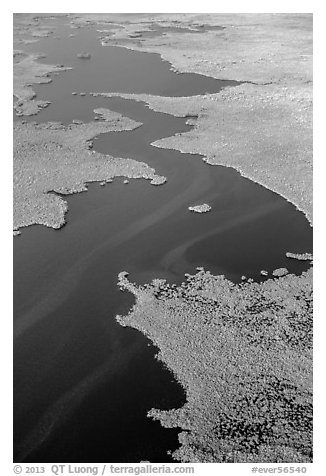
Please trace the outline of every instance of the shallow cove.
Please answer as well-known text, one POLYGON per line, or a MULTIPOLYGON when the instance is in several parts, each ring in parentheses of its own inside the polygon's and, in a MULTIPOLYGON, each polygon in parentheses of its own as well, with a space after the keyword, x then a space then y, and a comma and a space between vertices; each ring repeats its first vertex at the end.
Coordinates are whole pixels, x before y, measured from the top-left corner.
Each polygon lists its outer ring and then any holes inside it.
MULTIPOLYGON (((182 282, 184 272, 193 272, 195 266, 202 265, 216 273, 222 272, 235 281, 243 274, 260 279, 259 270, 285 266, 293 272, 301 273, 309 265, 285 258, 285 251, 302 252, 311 251, 311 229, 303 214, 279 196, 242 177, 235 170, 205 164, 201 157, 150 147, 150 141, 189 129, 184 119, 153 112, 138 102, 115 99, 71 96, 69 71, 54 79, 52 84, 37 87, 55 102, 30 120, 60 120, 67 122, 74 118, 87 121, 93 118, 92 108, 109 107, 145 124, 133 132, 103 134, 94 141, 94 148, 99 151, 142 160, 155 167, 157 172, 167 176, 169 182, 157 188, 142 180, 133 180, 126 186, 120 178, 102 188, 97 184, 90 185, 88 192, 67 197, 69 208, 66 226, 59 231, 34 226, 22 230, 22 236, 14 240, 15 338, 15 461, 44 462, 136 462, 142 460, 157 462, 170 461, 166 451, 178 447, 177 430, 165 429, 145 416, 150 407, 169 408, 180 406, 184 400, 183 390, 172 380, 171 374, 153 359, 155 351, 141 333, 117 325, 113 316, 127 312, 133 302, 132 296, 120 292, 116 285, 118 272, 126 269, 137 282, 146 282, 155 277, 164 277, 173 282, 182 282), (203 216, 190 213, 186 207, 201 201, 209 201, 213 210, 203 216), (206 251, 200 244, 206 240, 212 241, 206 251), (72 98, 68 106, 64 98, 72 98)), ((119 78, 120 52, 127 51, 118 47, 106 72, 108 79, 112 67, 119 78)), ((79 77, 101 82, 95 74, 87 76, 87 60, 81 62, 79 77)), ((141 87, 139 76, 129 76, 130 88, 141 87)), ((60 40, 44 39, 60 48, 55 54, 61 55, 60 40)), ((85 90, 96 90, 93 84, 82 83, 85 90)), ((91 49, 78 45, 78 52, 91 49)), ((170 72, 176 78, 183 76, 170 72)), ((105 52, 108 47, 98 47, 105 52)))

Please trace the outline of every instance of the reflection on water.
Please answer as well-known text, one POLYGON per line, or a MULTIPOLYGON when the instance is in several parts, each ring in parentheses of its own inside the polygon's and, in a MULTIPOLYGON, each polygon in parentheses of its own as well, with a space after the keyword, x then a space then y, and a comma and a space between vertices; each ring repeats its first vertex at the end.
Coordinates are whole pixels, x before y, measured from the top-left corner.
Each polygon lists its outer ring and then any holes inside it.
POLYGON ((15 460, 34 462, 132 462, 143 460, 162 462, 171 460, 166 451, 178 447, 177 430, 165 429, 145 416, 151 407, 168 408, 181 406, 185 395, 170 375, 153 357, 156 351, 142 334, 115 324, 114 315, 126 313, 133 303, 133 296, 121 292, 116 285, 118 272, 128 270, 133 281, 146 282, 155 277, 165 277, 172 282, 182 282, 184 273, 202 265, 237 282, 243 273, 261 280, 260 269, 270 270, 283 266, 296 273, 301 273, 309 265, 285 258, 286 251, 299 252, 311 251, 311 228, 303 215, 281 197, 242 177, 233 169, 206 165, 201 157, 152 147, 150 143, 158 138, 189 130, 186 119, 152 112, 141 103, 114 98, 110 99, 72 96, 74 89, 106 91, 118 90, 159 94, 166 88, 170 91, 204 91, 207 86, 205 76, 173 74, 157 55, 138 54, 121 48, 99 47, 93 30, 85 29, 68 39, 69 30, 61 25, 60 40, 43 38, 38 46, 46 48, 49 62, 72 64, 76 69, 56 77, 50 85, 35 87, 40 97, 52 100, 53 104, 29 120, 61 120, 67 123, 74 119, 91 120, 94 107, 108 107, 145 124, 134 131, 102 134, 94 142, 94 149, 121 157, 130 157, 144 161, 169 178, 165 186, 155 187, 143 180, 132 180, 125 186, 121 177, 103 187, 93 183, 87 192, 67 197, 69 208, 67 217, 68 225, 58 231, 39 226, 22 229, 22 236, 14 240, 14 271, 15 345, 14 404, 15 460), (187 206, 204 201, 212 204, 212 211, 203 215, 189 213, 187 206), (93 53, 90 61, 77 60, 76 53, 84 50, 93 53), (156 67, 165 69, 166 79, 160 83, 156 67))

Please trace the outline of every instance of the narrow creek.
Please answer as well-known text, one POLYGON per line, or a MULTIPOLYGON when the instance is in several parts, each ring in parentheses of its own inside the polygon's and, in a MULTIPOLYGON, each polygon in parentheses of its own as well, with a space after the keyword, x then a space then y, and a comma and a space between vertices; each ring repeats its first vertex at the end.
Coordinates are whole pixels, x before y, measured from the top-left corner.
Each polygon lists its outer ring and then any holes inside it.
POLYGON ((40 462, 133 462, 142 461, 169 462, 167 451, 178 447, 177 430, 164 428, 145 417, 151 407, 170 409, 182 405, 186 395, 171 375, 154 357, 157 351, 141 333, 118 326, 114 315, 128 312, 133 303, 133 297, 119 291, 116 285, 118 272, 128 270, 132 279, 142 284, 158 276, 176 283, 182 282, 185 272, 194 272, 196 266, 203 266, 215 273, 222 273, 235 282, 239 282, 243 274, 261 281, 260 271, 284 267, 297 274, 308 268, 308 264, 286 258, 285 251, 310 252, 312 247, 312 231, 303 214, 281 197, 243 177, 233 169, 206 165, 200 156, 151 147, 152 141, 191 129, 184 119, 151 111, 144 104, 129 100, 73 96, 77 83, 79 91, 118 92, 140 92, 176 96, 215 92, 236 82, 217 81, 203 76, 173 73, 158 55, 134 52, 120 47, 100 46, 94 28, 82 28, 70 39, 71 30, 61 22, 56 33, 59 39, 45 38, 36 44, 27 46, 25 51, 40 51, 46 54, 44 62, 70 64, 74 69, 54 77, 51 84, 33 86, 39 98, 52 100, 51 106, 26 120, 41 122, 57 120, 68 123, 75 119, 89 121, 94 118, 93 108, 108 107, 144 124, 134 131, 103 134, 94 139, 94 149, 100 152, 144 161, 169 179, 165 185, 156 188, 143 180, 131 180, 127 186, 120 177, 104 187, 90 183, 88 192, 67 197, 68 204, 67 225, 58 231, 35 225, 22 230, 22 236, 14 240, 14 308, 15 312, 14 383, 14 413, 15 461, 40 462), (212 204, 212 212, 202 215, 190 213, 187 206, 204 201, 212 204), (75 55, 81 51, 91 52, 91 60, 79 60, 75 55))

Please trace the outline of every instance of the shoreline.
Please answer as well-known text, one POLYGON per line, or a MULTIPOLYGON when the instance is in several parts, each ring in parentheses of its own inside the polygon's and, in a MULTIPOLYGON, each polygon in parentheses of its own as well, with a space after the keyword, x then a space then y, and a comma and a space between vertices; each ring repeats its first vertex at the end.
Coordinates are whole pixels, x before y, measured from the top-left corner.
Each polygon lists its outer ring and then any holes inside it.
POLYGON ((215 276, 199 267, 195 275, 185 275, 186 281, 179 286, 170 286, 164 279, 154 279, 151 283, 139 286, 129 281, 127 272, 119 272, 118 283, 121 291, 128 291, 135 296, 136 302, 127 315, 115 317, 123 327, 131 327, 138 330, 148 337, 160 350, 156 357, 167 366, 187 393, 186 404, 179 408, 169 410, 151 409, 147 416, 158 421, 166 428, 180 428, 179 438, 180 446, 173 454, 174 459, 185 463, 208 462, 246 462, 254 463, 283 462, 311 462, 311 410, 312 406, 311 381, 311 364, 312 326, 311 291, 312 267, 300 276, 288 275, 258 283, 248 281, 237 286, 222 276, 215 276), (288 322, 287 315, 293 306, 297 308, 292 322, 288 322), (292 421, 298 426, 293 430, 292 421))
MULTIPOLYGON (((147 285, 139 286, 129 281, 126 272, 120 272, 118 284, 121 290, 133 293, 137 301, 127 315, 115 318, 122 326, 137 329, 148 337, 159 349, 158 358, 170 370, 187 393, 187 403, 180 408, 162 411, 158 409, 149 410, 148 415, 164 427, 181 429, 179 436, 180 447, 172 454, 175 460, 186 462, 311 462, 310 420, 311 400, 311 354, 312 268, 298 276, 292 274, 268 279, 260 283, 250 281, 234 284, 222 275, 216 276, 200 267, 195 275, 185 275, 187 280, 178 286, 168 284, 165 280, 155 279, 147 285)), ((308 15, 292 18, 282 15, 278 18, 282 27, 275 32, 281 36, 270 43, 270 36, 275 20, 268 26, 268 15, 257 28, 257 34, 239 15, 235 29, 238 36, 237 42, 232 43, 232 31, 227 26, 216 35, 203 34, 191 39, 189 35, 173 35, 158 37, 145 39, 140 46, 122 46, 133 50, 159 54, 163 61, 169 62, 172 71, 194 73, 220 79, 250 78, 257 81, 223 89, 218 93, 184 97, 169 97, 144 94, 90 93, 95 96, 112 97, 116 96, 146 103, 151 110, 179 117, 190 117, 192 130, 156 140, 151 146, 199 155, 209 165, 219 165, 237 170, 241 175, 281 196, 303 213, 312 228, 312 180, 310 59, 304 53, 309 51, 308 15), (289 48, 293 45, 291 26, 293 22, 302 29, 302 41, 288 63, 289 48), (248 43, 254 49, 242 61, 235 51, 249 32, 248 43), (212 46, 204 60, 198 54, 208 36, 212 39, 212 46), (262 44, 255 47, 264 27, 270 50, 262 44), (290 46, 284 46, 278 58, 279 42, 290 40, 290 46), (218 53, 224 55, 223 44, 226 56, 219 62, 218 53), (183 49, 185 42, 189 42, 187 51, 183 49)), ((58 127, 58 131, 76 131, 73 136, 75 151, 100 160, 103 155, 89 150, 87 144, 95 136, 84 137, 86 128, 115 127, 114 119, 111 126, 101 121, 58 127)), ((111 180, 111 171, 102 169, 99 179, 86 181, 84 176, 67 184, 51 185, 49 192, 66 194, 85 191, 87 182, 111 180)), ((164 183, 165 177, 156 176, 154 169, 143 163, 128 159, 115 159, 105 156, 111 160, 128 162, 138 178, 151 178, 154 183, 164 183)), ((118 130, 131 130, 141 125, 123 116, 118 130)), ((37 126, 32 124, 15 126, 24 129, 49 131, 49 123, 37 126)), ((122 38, 140 23, 134 22, 111 37, 122 38)), ((67 151, 66 137, 56 144, 67 151)), ((112 116, 108 111, 98 114, 110 121, 112 116)), ((89 170, 91 176, 99 171, 89 170)))

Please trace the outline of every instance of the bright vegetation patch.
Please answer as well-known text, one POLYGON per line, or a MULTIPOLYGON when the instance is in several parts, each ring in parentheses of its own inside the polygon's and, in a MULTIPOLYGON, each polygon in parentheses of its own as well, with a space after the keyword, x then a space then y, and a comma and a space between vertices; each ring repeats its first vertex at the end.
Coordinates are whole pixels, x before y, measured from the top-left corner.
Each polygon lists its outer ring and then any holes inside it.
POLYGON ((205 213, 210 211, 211 210, 211 206, 205 203, 203 203, 203 204, 191 206, 188 207, 189 210, 193 212, 200 213, 205 213))
POLYGON ((297 253, 287 252, 286 255, 289 258, 296 259, 302 261, 308 261, 306 260, 312 261, 313 257, 311 253, 297 253))
POLYGON ((165 280, 155 280, 149 285, 137 286, 129 282, 126 273, 119 273, 119 284, 121 289, 131 291, 136 297, 136 304, 127 316, 117 316, 120 325, 134 327, 147 335, 160 350, 158 356, 172 371, 187 393, 187 402, 182 408, 169 411, 151 410, 148 415, 159 420, 163 426, 181 428, 179 439, 181 446, 173 454, 174 458, 186 462, 310 462, 312 457, 312 354, 312 313, 311 270, 299 277, 290 275, 261 283, 247 282, 236 285, 221 276, 215 276, 200 268, 196 275, 187 275, 187 281, 178 287, 167 284, 165 280))

